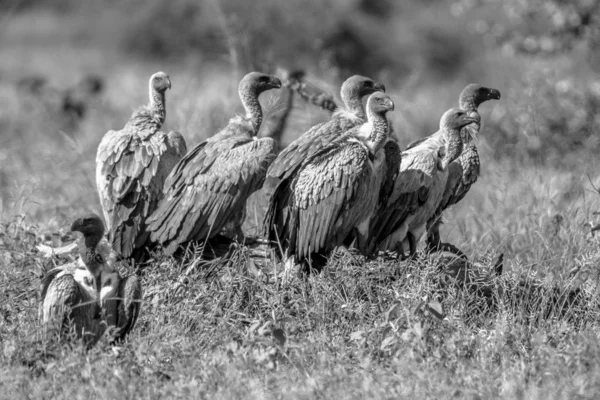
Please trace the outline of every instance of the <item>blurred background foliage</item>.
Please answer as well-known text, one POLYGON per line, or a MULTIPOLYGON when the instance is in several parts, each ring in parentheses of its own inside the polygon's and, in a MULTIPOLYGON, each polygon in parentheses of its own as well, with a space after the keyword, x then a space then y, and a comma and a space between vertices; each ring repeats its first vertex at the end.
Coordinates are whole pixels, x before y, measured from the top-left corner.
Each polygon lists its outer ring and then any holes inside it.
MULTIPOLYGON (((36 215, 65 215, 77 208, 76 203, 97 207, 93 176, 95 148, 106 130, 121 128, 134 108, 146 102, 146 78, 158 69, 170 73, 174 88, 168 95, 167 128, 181 130, 191 146, 215 132, 241 107, 235 95, 238 78, 251 69, 274 73, 281 69, 306 69, 308 79, 326 91, 336 94, 342 81, 352 73, 367 75, 384 82, 398 107, 390 116, 402 145, 436 131, 440 115, 455 103, 463 86, 473 81, 501 90, 502 99, 482 105, 483 127, 479 140, 483 176, 462 205, 449 218, 465 240, 473 244, 486 235, 513 248, 529 247, 510 235, 521 230, 528 221, 540 225, 574 204, 584 211, 575 224, 590 220, 590 180, 600 183, 596 153, 600 150, 600 2, 593 0, 327 0, 176 0, 168 1, 118 0, 8 0, 0 2, 0 151, 2 199, 13 211, 27 198, 44 205, 33 209, 36 215), (19 92, 14 85, 26 77, 43 76, 59 89, 53 95, 59 98, 90 74, 104 78, 105 93, 90 102, 85 118, 75 123, 56 117, 56 109, 65 109, 65 104, 42 105, 19 92), (488 216, 489 221, 464 219, 472 215, 488 216), (53 209, 47 208, 47 193, 52 193, 53 209), (522 217, 501 224, 515 213, 522 217)), ((328 114, 296 103, 283 141, 289 142, 328 114)), ((277 94, 269 94, 262 103, 271 114, 278 111, 277 94)))
MULTIPOLYGON (((434 86, 453 87, 445 97, 453 97, 466 82, 475 81, 501 88, 506 100, 495 106, 487 137, 499 158, 516 151, 520 157, 553 158, 564 150, 597 149, 600 144, 595 134, 600 120, 598 105, 600 95, 600 2, 593 0, 459 0, 455 1, 415 0, 396 2, 389 0, 291 0, 283 2, 272 0, 180 0, 176 1, 110 0, 9 0, 0 3, 5 23, 18 15, 52 13, 64 17, 67 40, 75 45, 111 48, 129 59, 154 60, 166 66, 194 61, 198 64, 222 64, 235 68, 237 76, 251 69, 271 71, 277 66, 306 69, 335 85, 353 72, 379 78, 389 86, 410 89, 399 93, 406 100, 415 102, 421 88, 425 91, 434 86)), ((421 128, 434 130, 437 114, 421 128)), ((31 28, 42 23, 40 17, 26 25, 31 28)))

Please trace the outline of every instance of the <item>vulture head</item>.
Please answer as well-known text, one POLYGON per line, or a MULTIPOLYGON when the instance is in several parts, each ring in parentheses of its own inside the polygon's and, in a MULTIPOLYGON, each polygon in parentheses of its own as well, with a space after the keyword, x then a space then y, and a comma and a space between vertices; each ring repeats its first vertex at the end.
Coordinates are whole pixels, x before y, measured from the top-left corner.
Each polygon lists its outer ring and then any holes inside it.
POLYGON ((282 84, 281 80, 277 77, 265 74, 258 72, 250 72, 242 79, 239 85, 239 89, 240 95, 243 99, 242 94, 248 93, 256 96, 265 91, 272 89, 277 89, 281 88, 282 84))
POLYGON ((440 121, 440 129, 447 131, 459 131, 463 127, 471 123, 480 121, 475 115, 464 110, 459 108, 452 108, 444 113, 440 121))
POLYGON ((394 104, 390 97, 383 92, 377 91, 370 96, 367 102, 367 108, 372 112, 378 114, 384 114, 389 111, 394 111, 394 104))
POLYGON ((479 123, 479 117, 477 113, 471 113, 459 108, 452 108, 444 113, 440 121, 440 129, 444 134, 446 141, 444 154, 439 166, 440 169, 445 169, 448 164, 456 159, 461 153, 463 149, 463 140, 460 131, 465 126, 475 122, 479 123))
POLYGON ((93 213, 88 214, 78 218, 71 224, 71 232, 80 232, 85 240, 85 245, 89 247, 95 247, 99 243, 103 236, 104 232, 104 225, 100 217, 93 213))
POLYGON ((169 76, 165 73, 161 71, 156 73, 151 76, 149 84, 151 89, 158 92, 163 93, 168 89, 171 89, 171 82, 169 76))
POLYGON ((350 105, 354 101, 359 100, 363 97, 378 91, 385 92, 386 88, 382 83, 373 81, 372 79, 358 75, 354 75, 346 80, 342 85, 341 90, 341 98, 348 108, 351 108, 350 105))
POLYGON ((478 84, 473 83, 466 86, 461 93, 459 97, 459 103, 461 108, 468 109, 476 109, 482 103, 486 101, 494 99, 497 100, 501 98, 499 90, 492 88, 485 87, 478 84))
POLYGON ((101 264, 105 262, 104 257, 97 252, 97 245, 101 242, 104 232, 104 225, 100 217, 93 213, 91 213, 78 218, 71 224, 71 232, 79 232, 83 235, 77 240, 79 252, 83 262, 96 279, 101 264))
POLYGON ((366 142, 368 148, 371 156, 374 156, 384 143, 389 136, 390 130, 385 114, 389 111, 394 110, 394 104, 389 96, 382 92, 375 92, 368 98, 367 103, 368 123, 371 127, 369 136, 366 142))

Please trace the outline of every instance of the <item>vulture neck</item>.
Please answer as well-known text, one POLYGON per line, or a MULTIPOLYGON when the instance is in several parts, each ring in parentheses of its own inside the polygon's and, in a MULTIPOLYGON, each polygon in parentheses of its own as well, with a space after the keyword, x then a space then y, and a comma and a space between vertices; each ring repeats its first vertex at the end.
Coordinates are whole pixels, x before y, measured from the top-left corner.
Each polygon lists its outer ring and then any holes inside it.
POLYGON ((342 90, 341 95, 342 100, 344 103, 348 111, 355 115, 363 120, 366 118, 363 105, 362 100, 358 93, 354 91, 346 90, 342 90))
POLYGON ((88 270, 92 275, 96 281, 96 285, 100 285, 99 277, 101 270, 101 263, 99 259, 101 256, 97 253, 96 249, 101 239, 101 235, 86 235, 78 240, 78 248, 80 256, 83 262, 88 270))
POLYGON ((368 137, 366 141, 366 144, 372 154, 375 155, 379 149, 383 146, 389 135, 389 124, 387 119, 384 113, 376 113, 369 110, 368 119, 368 123, 367 123, 370 127, 370 132, 368 137))
POLYGON ((240 88, 239 95, 244 107, 246 114, 246 118, 250 120, 252 124, 255 136, 258 133, 262 122, 263 116, 262 109, 258 99, 258 94, 255 90, 248 88, 240 88))
MULTIPOLYGON (((273 138, 277 144, 281 144, 282 135, 286 127, 289 116, 293 107, 294 97, 293 90, 289 87, 285 88, 282 96, 285 96, 285 104, 283 112, 280 113, 276 120, 273 128, 269 130, 267 136, 273 138)), ((269 123, 268 126, 270 128, 269 123)))
POLYGON ((446 126, 442 126, 441 129, 445 144, 445 151, 444 156, 441 162, 441 168, 442 170, 446 168, 448 164, 449 164, 459 157, 462 152, 463 148, 463 143, 461 137, 460 130, 446 126))
POLYGON ((150 85, 149 97, 150 101, 148 106, 152 113, 157 119, 161 125, 161 127, 164 122, 166 117, 166 105, 165 92, 157 90, 150 85))
POLYGON ((481 103, 475 96, 471 95, 463 95, 465 96, 460 96, 459 101, 459 108, 460 108, 467 111, 476 111, 481 103))
MULTIPOLYGON (((483 101, 479 98, 472 94, 468 95, 461 95, 459 99, 459 107, 464 110, 471 114, 473 113, 478 114, 478 107, 483 101)), ((470 143, 472 139, 476 139, 479 132, 480 124, 476 122, 474 122, 466 126, 461 129, 461 138, 464 143, 470 143)))

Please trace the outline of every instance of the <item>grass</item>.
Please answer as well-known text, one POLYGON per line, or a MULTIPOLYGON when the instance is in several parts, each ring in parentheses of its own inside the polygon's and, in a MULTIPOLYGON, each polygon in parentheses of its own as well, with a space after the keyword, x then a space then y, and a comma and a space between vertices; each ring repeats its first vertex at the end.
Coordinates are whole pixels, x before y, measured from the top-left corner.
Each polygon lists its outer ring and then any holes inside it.
MULTIPOLYGON (((195 266, 159 256, 143 276, 144 298, 140 319, 126 343, 114 347, 103 341, 87 352, 79 343, 45 348, 41 342, 37 291, 40 278, 49 265, 33 248, 55 231, 64 233, 74 215, 89 211, 100 212, 94 181, 94 155, 99 140, 107 130, 121 127, 136 106, 145 102, 147 77, 160 69, 169 72, 174 87, 167 95, 167 129, 181 130, 190 147, 217 131, 241 107, 236 97, 235 69, 192 57, 149 59, 127 56, 117 44, 123 29, 98 32, 106 15, 118 14, 118 10, 99 10, 98 22, 33 9, 1 20, 0 57, 5 61, 0 68, 0 379, 0 398, 559 398, 595 398, 600 391, 600 363, 598 273, 598 239, 589 230, 598 223, 598 164, 592 141, 597 124, 568 118, 575 103, 593 114, 593 84, 598 78, 575 52, 549 59, 510 57, 490 47, 449 79, 441 79, 430 70, 412 72, 402 79, 389 71, 380 73, 398 107, 390 116, 403 144, 436 129, 438 115, 451 106, 463 85, 473 79, 501 89, 503 99, 481 106, 484 128, 481 135, 482 175, 467 197, 446 214, 441 236, 466 251, 484 282, 484 292, 443 281, 441 271, 453 265, 446 259, 431 258, 412 265, 392 259, 366 260, 344 254, 335 255, 322 274, 303 277, 287 274, 281 265, 246 248, 236 249, 227 260, 200 263, 195 266), (52 106, 18 94, 13 83, 25 74, 41 72, 49 76, 57 87, 66 87, 86 73, 98 73, 107 78, 107 93, 92 105, 88 116, 75 128, 66 126, 52 106), (497 278, 491 271, 500 253, 505 254, 504 274, 497 278), (562 104, 557 94, 566 89, 571 105, 562 104), (552 148, 537 146, 551 136, 552 148), (558 154, 562 145, 570 150, 566 157, 558 154), (592 150, 575 145, 582 139, 592 150), (93 34, 80 35, 86 25, 93 34)), ((288 142, 328 114, 296 103, 284 141, 288 142)), ((401 13, 393 18, 400 42, 419 47, 410 24, 428 23, 429 9, 413 5, 402 11, 419 17, 408 23, 401 13)), ((336 73, 328 66, 311 69, 308 76, 333 93, 336 73)), ((248 233, 257 227, 264 201, 259 193, 249 203, 248 233)), ((260 98, 271 114, 277 110, 277 92, 260 98)), ((442 32, 460 31, 456 23, 445 21, 442 32)), ((306 48, 301 59, 312 59, 306 48)))
POLYGON ((35 398, 51 397, 216 398, 329 398, 341 395, 345 398, 450 397, 564 398, 598 391, 598 308, 596 288, 587 281, 570 304, 563 295, 553 304, 552 290, 570 293, 551 279, 531 294, 533 282, 514 272, 487 281, 491 288, 494 309, 486 307, 489 299, 475 291, 451 289, 439 283, 439 264, 434 258, 417 265, 381 260, 367 262, 342 255, 332 260, 323 274, 306 278, 284 275, 280 265, 257 258, 241 248, 228 261, 202 266, 183 276, 188 266, 160 259, 144 275, 144 309, 135 329, 126 344, 114 348, 103 342, 88 352, 77 345, 55 349, 52 356, 43 357, 35 291, 44 261, 27 246, 6 239, 4 258, 11 256, 11 262, 3 265, 3 324, 2 383, 6 397, 28 395, 35 398), (444 320, 436 318, 435 310, 443 310, 444 320))

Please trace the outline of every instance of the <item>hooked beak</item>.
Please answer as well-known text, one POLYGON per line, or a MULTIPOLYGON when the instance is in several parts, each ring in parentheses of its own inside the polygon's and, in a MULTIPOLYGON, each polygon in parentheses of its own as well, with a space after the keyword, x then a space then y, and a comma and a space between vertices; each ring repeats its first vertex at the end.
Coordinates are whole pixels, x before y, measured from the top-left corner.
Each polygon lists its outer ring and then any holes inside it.
POLYGON ((379 82, 375 82, 373 86, 376 92, 377 91, 385 92, 386 90, 385 86, 381 83, 379 82))
POLYGON ((278 89, 282 87, 282 84, 280 79, 276 77, 272 77, 270 82, 269 85, 272 88, 276 88, 278 89))
POLYGON ((462 121, 464 127, 472 123, 477 123, 481 120, 479 118, 469 117, 464 117, 462 121))
POLYGON ((81 218, 79 218, 74 221, 73 222, 70 229, 72 233, 73 232, 81 232, 81 230, 83 226, 83 219, 81 218))
POLYGON ((388 107, 389 111, 393 111, 395 107, 394 103, 391 99, 387 99, 386 102, 386 106, 388 107))
POLYGON ((170 80, 171 79, 167 78, 167 88, 170 89, 171 89, 172 85, 170 80))
POLYGON ((496 89, 490 89, 489 92, 489 96, 492 100, 493 99, 499 100, 501 97, 500 91, 496 89))

